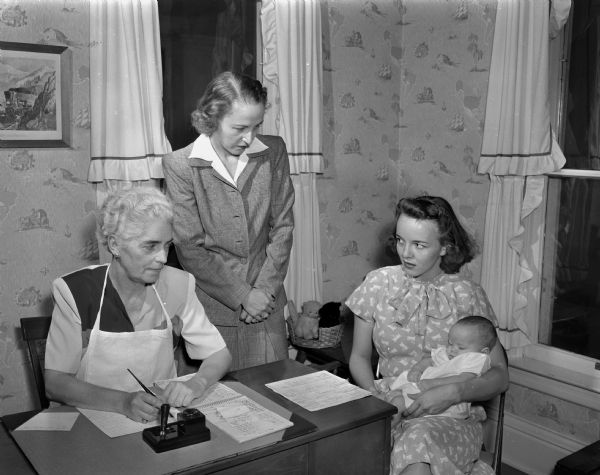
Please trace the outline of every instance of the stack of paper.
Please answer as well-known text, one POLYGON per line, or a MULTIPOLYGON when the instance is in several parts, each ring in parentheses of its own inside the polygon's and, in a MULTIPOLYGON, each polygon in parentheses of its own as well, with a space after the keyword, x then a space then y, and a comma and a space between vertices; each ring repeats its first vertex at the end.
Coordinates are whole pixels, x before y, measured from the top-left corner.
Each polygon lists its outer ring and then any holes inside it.
POLYGON ((346 380, 326 371, 320 371, 301 376, 266 384, 266 386, 295 403, 310 411, 315 411, 365 397, 372 393, 350 383, 346 380))
POLYGON ((196 407, 205 414, 207 420, 239 442, 244 442, 291 427, 293 423, 287 419, 269 410, 247 397, 220 383, 215 383, 204 396, 193 402, 192 407, 196 407))

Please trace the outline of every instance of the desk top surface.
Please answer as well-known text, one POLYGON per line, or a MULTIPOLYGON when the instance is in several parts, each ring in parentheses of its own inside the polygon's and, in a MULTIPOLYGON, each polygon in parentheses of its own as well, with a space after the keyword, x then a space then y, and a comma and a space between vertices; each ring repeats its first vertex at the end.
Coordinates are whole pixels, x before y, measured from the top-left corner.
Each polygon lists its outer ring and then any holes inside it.
MULTIPOLYGON (((227 447, 223 439, 225 435, 213 431, 213 437, 210 441, 162 453, 155 453, 142 439, 141 434, 133 434, 112 439, 104 435, 85 416, 79 417, 71 432, 30 431, 13 434, 23 451, 39 471, 59 474, 72 473, 75 467, 86 467, 86 473, 105 473, 109 471, 125 473, 161 473, 193 471, 197 473, 210 469, 224 468, 337 433, 393 415, 395 408, 373 397, 369 397, 314 412, 308 411, 267 388, 265 383, 289 378, 314 371, 292 360, 283 360, 277 362, 232 372, 227 378, 236 380, 289 412, 290 416, 297 415, 315 425, 317 430, 286 440, 281 440, 281 434, 227 447)), ((22 414, 2 417, 4 424, 11 430, 27 417, 22 414)), ((7 448, 7 444, 0 443, 0 455, 7 448)))

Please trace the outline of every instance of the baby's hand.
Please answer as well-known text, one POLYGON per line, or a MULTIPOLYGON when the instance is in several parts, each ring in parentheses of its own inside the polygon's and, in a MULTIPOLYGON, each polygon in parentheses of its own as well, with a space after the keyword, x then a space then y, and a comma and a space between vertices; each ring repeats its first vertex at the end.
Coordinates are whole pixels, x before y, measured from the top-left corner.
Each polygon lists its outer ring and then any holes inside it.
POLYGON ((413 367, 408 371, 407 376, 408 381, 411 382, 415 383, 419 381, 419 377, 420 378, 423 371, 419 368, 413 367))
POLYGON ((384 378, 373 381, 377 390, 381 392, 386 393, 390 390, 390 386, 389 381, 384 378))

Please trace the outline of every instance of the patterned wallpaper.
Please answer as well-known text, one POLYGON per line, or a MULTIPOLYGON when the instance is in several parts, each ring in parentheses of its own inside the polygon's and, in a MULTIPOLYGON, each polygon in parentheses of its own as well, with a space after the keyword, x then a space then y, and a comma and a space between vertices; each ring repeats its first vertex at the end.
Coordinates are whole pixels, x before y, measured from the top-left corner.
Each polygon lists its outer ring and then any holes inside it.
MULTIPOLYGON (((325 125, 324 148, 327 169, 319 181, 324 277, 324 297, 325 301, 345 299, 369 270, 397 262, 391 237, 394 229, 394 210, 399 197, 426 193, 441 195, 451 202, 463 222, 481 245, 489 179, 475 172, 481 144, 496 1, 438 0, 384 0, 376 1, 328 0, 324 36, 325 125)), ((480 257, 464 269, 465 274, 480 280, 480 257)))
POLYGON ((89 88, 89 9, 87 1, 0 1, 0 40, 5 41, 69 46, 72 54, 72 148, 38 149, 34 148, 0 149, 0 415, 30 409, 35 406, 30 378, 30 367, 20 335, 19 318, 49 314, 51 310, 50 286, 52 278, 97 260, 97 247, 94 236, 94 221, 91 213, 95 208, 94 192, 86 180, 90 151, 89 88))

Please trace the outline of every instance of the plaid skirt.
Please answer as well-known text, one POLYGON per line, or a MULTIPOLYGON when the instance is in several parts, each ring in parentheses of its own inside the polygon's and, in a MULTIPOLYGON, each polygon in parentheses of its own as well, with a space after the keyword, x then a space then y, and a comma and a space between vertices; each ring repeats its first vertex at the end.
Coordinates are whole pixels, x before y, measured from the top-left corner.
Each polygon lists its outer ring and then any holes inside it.
POLYGON ((236 327, 216 325, 225 341, 233 359, 231 370, 241 369, 288 358, 288 344, 283 310, 280 312, 273 314, 265 321, 259 323, 249 324, 241 322, 236 327))

